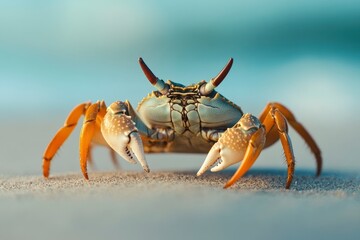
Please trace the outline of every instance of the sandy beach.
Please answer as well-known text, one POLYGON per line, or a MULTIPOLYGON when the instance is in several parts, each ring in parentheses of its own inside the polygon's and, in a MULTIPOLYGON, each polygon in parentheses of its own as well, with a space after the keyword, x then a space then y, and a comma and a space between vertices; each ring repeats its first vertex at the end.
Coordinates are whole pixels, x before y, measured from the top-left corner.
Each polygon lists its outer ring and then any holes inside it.
POLYGON ((356 239, 360 232, 358 225, 360 221, 360 175, 348 172, 324 172, 320 178, 314 178, 312 172, 305 170, 298 170, 291 190, 284 190, 285 172, 277 169, 253 169, 230 189, 223 191, 222 186, 234 172, 229 170, 222 173, 208 174, 199 178, 195 177, 195 171, 171 172, 159 171, 148 174, 140 172, 91 172, 89 182, 84 181, 80 173, 66 174, 56 174, 47 180, 39 176, 1 177, 0 190, 1 213, 0 222, 0 239, 169 239, 241 239, 288 239, 290 235, 292 239, 356 239))

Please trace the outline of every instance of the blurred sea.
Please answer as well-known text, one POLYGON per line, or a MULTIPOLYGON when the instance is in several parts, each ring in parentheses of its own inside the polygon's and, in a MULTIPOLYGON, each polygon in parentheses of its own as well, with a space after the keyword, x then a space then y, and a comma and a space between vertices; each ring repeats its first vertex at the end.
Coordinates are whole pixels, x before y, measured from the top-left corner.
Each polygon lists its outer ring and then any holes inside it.
MULTIPOLYGON (((113 101, 129 99, 135 106, 148 93, 153 90, 140 69, 137 60, 141 55, 158 77, 186 84, 210 79, 220 71, 230 57, 235 59, 233 67, 227 78, 218 88, 219 92, 242 107, 244 111, 258 115, 269 101, 278 101, 288 106, 315 137, 323 151, 325 167, 359 171, 358 151, 360 82, 360 1, 304 1, 292 2, 281 0, 269 1, 227 1, 220 4, 212 1, 130 1, 45 1, 41 0, 27 1, 1 0, 0 5, 0 108, 1 112, 0 169, 5 174, 39 174, 42 151, 74 105, 84 101, 103 99, 109 104, 113 101)), ((57 166, 53 169, 77 171, 77 131, 61 151, 63 167, 57 166), (74 158, 71 167, 68 158, 74 158)), ((292 132, 294 147, 299 160, 298 166, 313 167, 314 163, 303 142, 292 132)), ((262 155, 259 165, 273 166, 278 163, 283 167, 280 145, 262 155)), ((196 169, 204 156, 200 156, 195 165, 184 165, 196 169)))

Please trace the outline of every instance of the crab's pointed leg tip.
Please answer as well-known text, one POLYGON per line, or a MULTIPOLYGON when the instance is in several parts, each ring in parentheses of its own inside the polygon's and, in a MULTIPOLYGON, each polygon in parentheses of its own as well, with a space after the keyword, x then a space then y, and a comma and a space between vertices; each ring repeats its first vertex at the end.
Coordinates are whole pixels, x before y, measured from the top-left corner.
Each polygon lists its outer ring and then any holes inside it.
POLYGON ((234 182, 229 181, 224 185, 223 189, 227 189, 234 184, 232 183, 234 182))

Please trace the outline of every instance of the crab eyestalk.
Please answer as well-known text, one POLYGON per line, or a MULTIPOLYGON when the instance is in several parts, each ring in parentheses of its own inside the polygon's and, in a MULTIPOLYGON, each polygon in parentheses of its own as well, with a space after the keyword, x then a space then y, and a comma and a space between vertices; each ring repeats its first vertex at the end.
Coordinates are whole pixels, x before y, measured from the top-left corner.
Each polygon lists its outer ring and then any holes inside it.
POLYGON ((158 89, 158 91, 162 93, 164 95, 168 93, 169 87, 164 81, 156 77, 153 73, 145 63, 141 57, 139 59, 139 63, 145 75, 150 82, 154 87, 158 89))
POLYGON ((201 86, 200 91, 201 94, 206 96, 207 95, 211 93, 216 87, 220 85, 220 83, 224 80, 231 68, 233 63, 233 58, 230 58, 229 62, 227 64, 220 72, 217 76, 212 79, 207 83, 201 86))

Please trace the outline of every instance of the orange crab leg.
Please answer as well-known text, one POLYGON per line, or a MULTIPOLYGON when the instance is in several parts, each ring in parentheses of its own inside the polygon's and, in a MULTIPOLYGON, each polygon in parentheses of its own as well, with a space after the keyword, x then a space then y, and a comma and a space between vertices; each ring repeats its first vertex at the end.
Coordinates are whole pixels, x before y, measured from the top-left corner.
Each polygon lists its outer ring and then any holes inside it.
POLYGON ((80 165, 84 178, 88 180, 87 166, 88 156, 89 151, 91 142, 94 135, 96 131, 99 131, 99 125, 98 125, 101 121, 106 112, 106 107, 104 101, 98 102, 93 104, 87 109, 84 120, 80 135, 80 142, 79 146, 80 156, 80 165))
POLYGON ((66 140, 69 136, 77 124, 77 123, 79 119, 85 112, 88 107, 89 107, 90 103, 82 103, 77 106, 71 111, 66 120, 63 127, 61 127, 55 135, 54 137, 48 145, 44 153, 43 158, 43 173, 44 177, 48 178, 50 171, 50 167, 51 161, 53 157, 57 151, 66 140))
MULTIPOLYGON (((315 157, 317 165, 317 170, 316 174, 318 177, 321 173, 322 167, 322 158, 320 149, 313 138, 310 134, 304 127, 302 124, 297 121, 294 115, 288 108, 283 105, 279 103, 271 103, 266 106, 259 119, 263 123, 268 113, 271 109, 271 108, 275 108, 279 110, 289 123, 296 131, 305 141, 306 143, 310 148, 315 157)), ((273 129, 269 130, 268 137, 265 148, 273 144, 277 139, 273 129)))
POLYGON ((266 132, 267 130, 266 141, 264 148, 266 148, 272 145, 279 140, 279 136, 278 131, 276 127, 272 127, 272 128, 268 130, 267 128, 266 132))
POLYGON ((262 127, 261 127, 254 133, 249 142, 248 145, 244 158, 241 164, 235 173, 229 181, 225 184, 224 188, 228 188, 232 185, 247 172, 256 160, 262 150, 265 143, 265 138, 266 133, 264 128, 262 127))
POLYGON ((283 115, 277 108, 274 108, 270 110, 263 123, 264 124, 266 129, 270 129, 276 126, 278 131, 278 132, 283 148, 288 167, 288 175, 286 185, 286 189, 289 189, 292 181, 295 167, 295 159, 292 147, 291 140, 288 134, 288 128, 286 119, 283 115))
POLYGON ((94 148, 90 145, 88 149, 87 161, 92 168, 95 168, 95 166, 92 155, 92 148, 94 148))
POLYGON ((303 125, 296 120, 295 117, 291 111, 280 103, 274 103, 274 105, 285 117, 289 123, 299 134, 305 141, 310 148, 312 152, 315 156, 317 163, 317 175, 318 177, 321 173, 322 167, 322 160, 321 153, 320 149, 313 138, 310 134, 303 126, 303 125))

